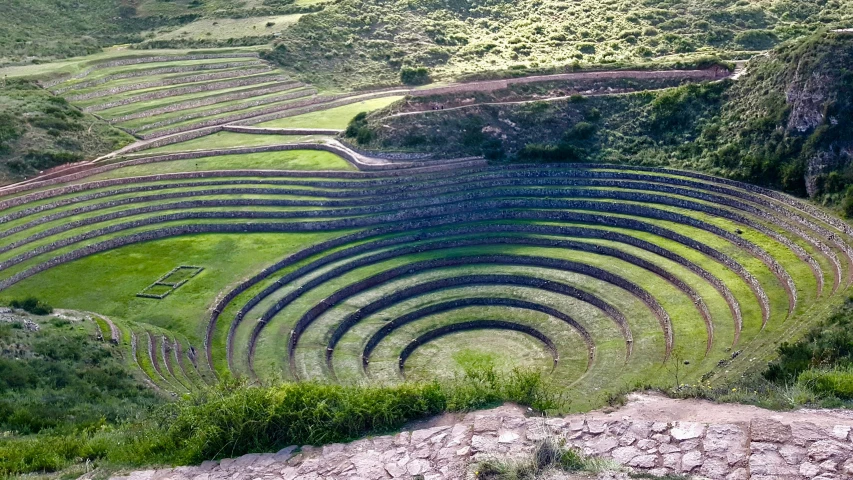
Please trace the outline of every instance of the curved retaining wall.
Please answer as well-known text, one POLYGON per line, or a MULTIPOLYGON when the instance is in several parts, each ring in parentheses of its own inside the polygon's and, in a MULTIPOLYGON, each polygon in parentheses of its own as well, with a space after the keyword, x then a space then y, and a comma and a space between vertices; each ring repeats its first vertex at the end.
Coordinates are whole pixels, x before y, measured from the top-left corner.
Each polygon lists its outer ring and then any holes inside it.
POLYGON ((43 88, 49 88, 69 80, 78 79, 83 78, 93 71, 101 69, 119 66, 134 65, 146 63, 199 60, 223 58, 259 58, 259 54, 252 52, 240 53, 239 51, 234 53, 212 54, 202 54, 163 56, 153 56, 130 58, 101 62, 94 65, 74 75, 64 77, 40 83, 43 88))
POLYGON ((553 367, 556 367, 559 359, 559 355, 553 341, 533 327, 511 322, 495 320, 477 320, 445 325, 421 335, 405 347, 400 354, 398 366, 401 374, 403 376, 405 363, 411 354, 419 347, 431 341, 446 335, 457 332, 479 329, 495 329, 508 330, 520 332, 535 338, 544 344, 550 351, 553 357, 553 367))
POLYGON ((204 64, 156 68, 130 71, 108 75, 94 80, 86 81, 51 90, 54 95, 61 95, 69 91, 88 88, 108 83, 112 81, 117 80, 140 77, 176 73, 184 73, 200 71, 217 70, 247 66, 252 66, 267 65, 264 61, 260 60, 251 61, 204 64))
MULTIPOLYGON (((474 306, 499 306, 540 312, 563 321, 580 335, 587 347, 587 371, 595 359, 595 344, 589 332, 579 323, 568 315, 556 309, 547 306, 532 302, 508 298, 490 297, 475 297, 462 299, 431 305, 398 317, 388 322, 373 334, 364 345, 362 353, 362 366, 365 373, 369 373, 369 359, 374 349, 386 338, 399 328, 428 316, 474 306)), ((329 344, 327 351, 327 364, 330 371, 334 372, 332 359, 336 342, 329 344)))
MULTIPOLYGON (((249 341, 249 352, 254 352, 254 346, 259 335, 268 322, 286 306, 314 288, 359 268, 402 256, 436 250, 476 246, 499 245, 523 245, 567 249, 589 252, 617 258, 660 276, 690 298, 706 325, 707 337, 706 352, 711 348, 713 337, 713 326, 710 313, 702 298, 689 286, 673 275, 650 262, 616 249, 579 242, 549 239, 517 237, 489 237, 483 238, 448 240, 407 246, 356 259, 314 277, 279 300, 265 312, 254 328, 249 341)), ((329 263, 378 248, 375 242, 339 251, 302 267, 280 279, 250 300, 238 313, 230 327, 226 343, 229 364, 232 368, 233 338, 237 328, 248 311, 276 290, 329 263)), ((333 349, 340 339, 352 325, 347 325, 346 320, 339 325, 329 340, 329 347, 333 349)), ((382 246, 399 245, 395 238, 379 242, 382 246)), ((471 232, 483 231, 473 226, 471 232)), ((432 232, 436 237, 445 232, 432 232)), ((603 276, 607 276, 602 271, 595 270, 603 276)), ((560 263, 564 267, 572 265, 560 263)))
MULTIPOLYGON (((378 301, 387 306, 397 303, 401 300, 444 289, 476 285, 508 285, 528 287, 547 291, 576 299, 595 307, 609 317, 620 330, 626 343, 626 363, 629 359, 633 348, 633 338, 627 320, 621 312, 608 303, 596 296, 587 292, 559 282, 547 281, 538 278, 522 275, 465 275, 424 282, 397 292, 393 294, 395 300, 390 302, 384 299, 378 301)), ((288 347, 291 369, 295 379, 299 377, 295 364, 294 348, 300 334, 294 329, 291 333, 288 347)), ((323 306, 322 304, 315 307, 316 310, 323 306)))
POLYGON ((236 125, 251 125, 302 114, 309 113, 320 110, 324 110, 347 105, 373 99, 391 96, 400 95, 399 93, 391 92, 379 92, 371 94, 363 95, 353 97, 346 94, 338 96, 341 99, 296 110, 290 110, 274 113, 251 119, 233 122, 236 125))
POLYGON ((89 113, 102 111, 107 109, 130 104, 182 95, 187 94, 213 91, 244 86, 254 85, 276 81, 284 82, 289 80, 281 75, 262 75, 264 76, 247 77, 225 81, 201 84, 162 90, 153 91, 83 108, 82 110, 89 113))
MULTIPOLYGON (((546 199, 518 199, 514 200, 473 200, 467 208, 478 209, 536 208, 590 210, 624 214, 674 222, 701 229, 725 239, 759 259, 768 266, 786 290, 789 298, 789 314, 796 305, 796 287, 791 277, 779 263, 762 248, 718 227, 685 215, 640 205, 605 202, 573 201, 546 199)), ((346 215, 367 215, 389 210, 394 211, 404 207, 400 204, 390 209, 386 205, 347 209, 294 212, 197 212, 167 215, 116 225, 80 236, 79 239, 93 238, 102 234, 138 226, 177 220, 208 218, 296 218, 300 212, 305 218, 346 215)), ((325 223, 341 222, 348 227, 363 227, 387 222, 409 220, 412 215, 432 216, 454 213, 460 208, 454 205, 428 206, 416 205, 417 212, 400 212, 372 217, 340 220, 325 223)), ((656 195, 628 192, 606 192, 613 197, 647 203, 662 203, 656 195)), ((41 248, 0 264, 0 270, 45 251, 41 248)), ((684 208, 703 211, 693 202, 665 197, 668 204, 684 208)), ((61 246, 81 240, 65 239, 54 243, 61 246)), ((708 212, 726 218, 726 210, 708 212)), ((414 208, 407 204, 405 208, 414 208)))
MULTIPOLYGON (((8 199, 0 202, 0 211, 30 202, 91 189, 149 181, 154 182, 181 179, 235 177, 276 178, 336 178, 343 179, 396 178, 399 183, 415 175, 436 173, 452 171, 457 172, 484 167, 485 161, 481 159, 466 160, 462 162, 449 164, 423 165, 415 163, 404 165, 374 165, 356 164, 359 168, 366 167, 367 171, 319 171, 297 170, 215 170, 199 172, 184 172, 105 180, 65 186, 8 199), (370 167, 376 167, 374 171, 370 171, 370 167)), ((28 190, 76 181, 94 175, 107 172, 127 166, 154 163, 151 159, 160 157, 146 157, 141 159, 129 160, 111 164, 58 178, 21 185, 5 191, 3 195, 12 195, 28 190)), ((337 154, 346 151, 329 145, 310 143, 280 145, 278 150, 322 150, 337 154)), ((211 132, 197 136, 207 135, 211 132)))
POLYGON ((310 98, 289 103, 282 105, 277 105, 248 112, 237 113, 219 118, 202 121, 146 134, 139 135, 143 140, 147 140, 175 134, 206 127, 238 123, 242 120, 255 118, 261 116, 277 112, 284 112, 295 111, 305 113, 305 106, 316 105, 323 107, 319 109, 331 108, 324 106, 328 104, 325 97, 315 96, 311 96, 310 98))
POLYGON ((229 101, 245 99, 278 92, 300 87, 305 85, 302 82, 287 82, 228 93, 204 97, 166 105, 152 109, 133 113, 109 119, 110 124, 120 123, 140 118, 146 118, 166 113, 206 106, 229 101))
MULTIPOLYGON (((760 223, 738 214, 712 206, 669 197, 630 192, 602 192, 597 190, 575 190, 563 188, 559 189, 536 189, 536 196, 560 197, 565 196, 600 198, 613 198, 623 200, 662 204, 695 210, 729 219, 749 226, 784 245, 809 266, 817 282, 818 295, 822 293, 824 282, 821 267, 809 253, 786 237, 760 223)), ((768 221, 801 238, 817 248, 834 264, 836 273, 834 284, 838 285, 841 274, 841 268, 836 257, 829 247, 814 239, 802 230, 769 213, 735 200, 682 188, 650 183, 631 183, 620 180, 593 180, 585 179, 568 181, 561 179, 544 179, 563 185, 615 187, 653 191, 696 198, 717 205, 724 205, 741 210, 768 221)), ((501 195, 510 196, 531 196, 533 191, 518 188, 525 179, 495 180, 473 184, 464 184, 429 190, 410 190, 403 194, 388 197, 389 201, 399 201, 411 197, 418 199, 413 203, 398 203, 392 206, 393 210, 437 203, 448 203, 501 195), (516 188, 499 190, 493 188, 504 184, 512 185, 516 188), (443 194, 460 191, 465 193, 449 198, 443 194), (492 188, 489 192, 481 189, 492 188)), ((383 191, 365 190, 334 192, 323 192, 323 196, 334 196, 382 195, 383 191)), ((345 206, 368 205, 377 201, 361 201, 313 203, 306 202, 301 206, 345 206)), ((223 193, 291 194, 295 192, 267 189, 220 192, 223 193)), ((196 152, 185 154, 174 154, 160 157, 166 159, 192 158, 202 153, 196 152)), ((359 212, 335 211, 327 216, 363 214, 359 212)), ((376 213, 382 211, 379 205, 371 205, 366 213, 376 213)), ((550 183, 537 178, 536 186, 550 183)), ((108 219, 130 215, 126 211, 108 219)), ((299 205, 284 203, 280 205, 299 205)))
MULTIPOLYGON (((264 299, 280 288, 327 264, 379 249, 411 242, 456 235, 495 233, 513 233, 555 235, 570 235, 586 238, 596 238, 625 243, 660 255, 681 264, 712 284, 727 301, 735 323, 735 334, 733 345, 737 343, 742 325, 742 317, 738 303, 729 289, 718 279, 705 270, 680 256, 655 245, 621 233, 582 227, 558 227, 535 225, 468 225, 435 232, 423 232, 418 234, 373 241, 333 252, 282 277, 246 302, 237 313, 230 326, 226 343, 230 366, 233 353, 233 336, 246 314, 264 299)), ((249 355, 254 352, 255 341, 269 319, 307 290, 339 276, 353 269, 400 255, 453 246, 469 246, 473 244, 507 243, 532 244, 579 249, 616 257, 645 268, 649 267, 653 273, 660 271, 659 267, 629 254, 615 249, 583 243, 545 239, 532 239, 520 237, 498 238, 487 238, 439 242, 433 245, 421 244, 356 260, 313 279, 279 300, 256 325, 249 339, 249 355)), ((209 322, 208 343, 220 313, 235 297, 253 285, 270 276, 276 271, 310 256, 381 233, 374 231, 350 235, 318 244, 296 253, 265 269, 261 273, 239 285, 223 297, 215 308, 209 322)), ((702 299, 691 289, 666 271, 663 276, 693 299, 697 308, 705 320, 710 343, 713 330, 710 315, 702 299)))
MULTIPOLYGON (((818 208, 789 195, 762 187, 724 178, 689 171, 654 167, 648 167, 630 166, 631 169, 664 174, 678 175, 695 178, 710 182, 729 185, 772 198, 811 215, 830 225, 849 236, 853 236, 853 228, 842 220, 831 216, 818 208)), ((587 164, 582 168, 613 168, 614 164, 587 164)))
MULTIPOLYGON (((695 240, 660 227, 631 219, 566 212, 526 212, 501 211, 472 213, 467 215, 422 221, 412 221, 391 227, 387 227, 367 232, 373 235, 425 228, 462 221, 507 220, 546 220, 597 223, 618 227, 646 231, 681 243, 705 254, 726 266, 740 276, 752 289, 759 301, 765 324, 769 314, 769 302, 759 282, 739 264, 727 256, 695 240)), ((99 252, 134 243, 179 235, 198 233, 209 233, 309 231, 315 230, 320 226, 310 225, 265 223, 240 225, 230 224, 199 224, 168 227, 103 241, 56 257, 12 276, 0 282, 0 289, 5 288, 23 279, 57 265, 99 252)), ((332 224, 325 222, 321 229, 329 229, 340 228, 340 222, 332 224)), ((258 281, 268 275, 273 268, 269 268, 251 280, 258 281)), ((230 300, 242 291, 238 288, 229 293, 223 300, 230 300)), ((209 339, 216 320, 212 320, 209 325, 208 337, 209 339)), ((218 305, 214 312, 218 315, 224 302, 218 305)), ((240 286, 247 288, 249 281, 240 286)), ((308 256, 313 252, 303 252, 308 256)))
MULTIPOLYGON (((280 102, 316 95, 318 90, 311 88, 307 88, 294 92, 251 101, 223 107, 187 114, 150 123, 138 128, 128 129, 132 134, 190 120, 223 114, 229 112, 242 110, 268 104, 280 102)), ((304 84, 294 84, 294 88, 299 88, 304 84)))
POLYGON ((89 100, 137 90, 167 86, 177 85, 215 80, 237 78, 269 72, 273 69, 267 66, 253 68, 220 72, 198 74, 171 78, 166 78, 161 80, 119 85, 90 92, 67 96, 66 100, 73 102, 89 100))
MULTIPOLYGON (((665 359, 669 356, 673 343, 671 324, 668 314, 648 292, 634 283, 595 267, 575 262, 546 258, 506 255, 483 255, 477 256, 435 259, 412 263, 384 271, 339 289, 303 314, 293 327, 288 346, 289 357, 293 368, 294 351, 301 336, 316 319, 335 306, 357 294, 393 280, 417 273, 447 267, 477 264, 505 264, 525 266, 535 266, 573 272, 589 276, 608 283, 627 291, 642 301, 659 320, 664 336, 666 347, 665 359)), ((347 330, 367 316, 409 298, 439 289, 446 288, 466 279, 482 277, 477 275, 447 278, 423 283, 391 293, 363 307, 347 316, 339 325, 339 329, 347 330)), ((619 325, 628 341, 632 340, 630 329, 622 316, 615 317, 612 313, 616 310, 594 295, 560 283, 574 297, 591 304, 606 312, 614 320, 619 319, 619 325)), ((544 285, 559 283, 540 279, 532 279, 547 289, 544 285)), ((270 317, 265 315, 263 319, 268 321, 270 317)))

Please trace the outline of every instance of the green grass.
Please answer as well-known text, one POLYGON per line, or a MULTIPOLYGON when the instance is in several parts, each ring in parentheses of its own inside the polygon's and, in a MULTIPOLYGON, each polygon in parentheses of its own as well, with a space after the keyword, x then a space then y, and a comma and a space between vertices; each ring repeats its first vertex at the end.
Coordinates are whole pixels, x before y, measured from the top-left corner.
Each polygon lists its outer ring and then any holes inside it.
POLYGON ((389 387, 346 387, 314 383, 282 384, 255 386, 242 382, 224 382, 214 389, 207 389, 143 416, 119 428, 93 430, 64 435, 58 433, 0 439, 0 476, 37 472, 73 471, 76 464, 91 462, 97 467, 108 471, 119 467, 134 467, 153 464, 192 464, 207 459, 259 451, 274 451, 288 445, 319 444, 352 440, 368 433, 383 433, 397 429, 407 422, 445 411, 465 411, 510 401, 540 409, 556 409, 564 405, 564 397, 537 373, 518 370, 504 373, 486 368, 469 371, 454 380, 442 383, 408 384, 389 387))
POLYGON ((49 431, 55 434, 68 433, 80 429, 96 429, 107 423, 113 424, 131 417, 139 410, 160 403, 161 399, 135 380, 123 358, 123 348, 109 343, 110 332, 104 323, 82 320, 69 321, 49 316, 31 317, 41 328, 36 332, 23 329, 21 323, 3 323, 0 328, 0 430, 15 434, 26 435, 49 431), (98 341, 98 332, 105 339, 98 341))
POLYGON ((191 114, 203 114, 209 111, 224 107, 232 106, 280 96, 286 94, 294 93, 300 89, 294 89, 264 95, 260 95, 244 99, 218 103, 201 107, 182 110, 160 114, 154 116, 139 118, 120 123, 119 125, 124 128, 141 128, 152 123, 191 114))
POLYGON ((263 127, 286 128, 311 128, 344 129, 355 115, 361 112, 380 109, 403 98, 402 96, 394 96, 363 101, 348 105, 280 119, 262 123, 257 126, 263 127))
POLYGON ((145 150, 139 153, 145 155, 152 154, 169 153, 196 150, 202 150, 218 148, 227 148, 241 146, 247 146, 270 145, 293 142, 306 141, 313 140, 320 137, 311 136, 271 135, 246 134, 230 132, 220 132, 188 141, 145 150))
POLYGON ((158 326, 187 335, 199 349, 209 308, 213 301, 208 292, 221 291, 239 279, 250 275, 291 252, 297 251, 305 245, 335 235, 327 233, 314 234, 302 234, 199 235, 179 237, 125 247, 101 253, 52 269, 44 274, 31 278, 3 291, 3 298, 25 297, 32 292, 40 292, 44 301, 67 308, 98 312, 115 318, 158 326), (202 266, 206 270, 163 300, 140 298, 134 295, 174 267, 183 264, 202 266), (80 278, 84 278, 86 289, 78 288, 80 278))
POLYGON ((286 15, 240 18, 235 19, 225 18, 203 18, 182 26, 176 29, 163 32, 153 32, 153 38, 149 36, 149 40, 222 40, 230 38, 236 38, 269 35, 280 32, 297 21, 303 15, 297 14, 286 15), (274 25, 267 26, 270 22, 274 25))
MULTIPOLYGON (((299 150, 295 151, 263 152, 258 153, 226 155, 193 159, 168 161, 125 167, 85 179, 88 181, 111 178, 120 178, 130 176, 149 175, 162 173, 219 170, 255 169, 260 170, 355 170, 353 166, 338 156, 324 151, 299 150)), ((274 142, 277 143, 286 143, 286 141, 274 142)))

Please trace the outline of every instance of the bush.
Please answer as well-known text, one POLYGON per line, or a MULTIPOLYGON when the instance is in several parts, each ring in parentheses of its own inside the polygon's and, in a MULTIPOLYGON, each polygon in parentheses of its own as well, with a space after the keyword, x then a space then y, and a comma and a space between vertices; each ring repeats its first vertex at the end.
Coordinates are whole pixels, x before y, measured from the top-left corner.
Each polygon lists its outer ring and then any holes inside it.
POLYGON ((431 82, 429 71, 426 67, 403 67, 400 71, 400 81, 406 85, 421 85, 429 83, 431 82))
POLYGON ((578 148, 563 142, 554 145, 542 144, 528 144, 517 153, 517 158, 522 161, 541 163, 570 162, 576 162, 581 161, 582 157, 578 148))
POLYGON ((354 138, 358 144, 369 144, 374 136, 372 131, 368 125, 366 118, 367 116, 367 112, 360 112, 349 123, 344 133, 344 136, 350 138, 354 138))
POLYGON ((773 382, 782 384, 787 383, 793 383, 804 372, 811 369, 821 370, 853 367, 853 318, 853 299, 848 299, 844 305, 828 319, 814 326, 811 330, 807 332, 803 339, 795 343, 782 343, 778 348, 779 358, 770 364, 764 373, 764 377, 773 382))
POLYGON ((770 48, 778 42, 778 38, 772 31, 762 30, 746 30, 736 35, 734 40, 738 45, 751 50, 766 50, 770 48))
POLYGON ((41 301, 34 297, 29 297, 22 300, 15 299, 10 302, 10 306, 13 308, 21 309, 36 315, 47 315, 53 313, 53 308, 49 305, 41 301))
POLYGON ((797 379, 798 384, 818 395, 830 397, 834 397, 844 400, 853 400, 853 369, 848 368, 841 368, 822 370, 813 369, 802 372, 797 379))

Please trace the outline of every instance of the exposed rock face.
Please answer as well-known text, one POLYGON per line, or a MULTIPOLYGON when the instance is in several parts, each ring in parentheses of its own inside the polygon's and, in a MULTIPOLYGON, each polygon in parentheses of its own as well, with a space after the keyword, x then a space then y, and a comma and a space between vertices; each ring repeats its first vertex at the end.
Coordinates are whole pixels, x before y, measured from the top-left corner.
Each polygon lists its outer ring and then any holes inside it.
POLYGON ((235 478, 248 479, 388 479, 421 476, 426 480, 451 479, 473 479, 476 463, 487 458, 512 459, 528 456, 543 438, 556 438, 588 454, 611 459, 629 468, 659 476, 674 474, 717 480, 760 480, 853 479, 853 441, 850 436, 853 417, 841 419, 846 425, 814 424, 795 416, 785 422, 785 414, 772 414, 776 418, 752 417, 732 418, 729 423, 685 421, 673 421, 671 416, 659 421, 598 413, 557 418, 526 417, 524 410, 510 405, 469 414, 459 423, 364 439, 350 443, 303 448, 298 454, 293 446, 274 454, 252 454, 237 458, 166 470, 136 472, 120 480, 214 480, 235 478))

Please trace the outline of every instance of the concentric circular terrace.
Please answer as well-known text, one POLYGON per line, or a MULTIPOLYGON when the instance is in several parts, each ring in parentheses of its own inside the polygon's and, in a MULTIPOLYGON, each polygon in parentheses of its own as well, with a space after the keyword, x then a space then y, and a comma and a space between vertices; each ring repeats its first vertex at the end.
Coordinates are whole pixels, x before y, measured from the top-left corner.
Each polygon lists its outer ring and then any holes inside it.
MULTIPOLYGON (((502 364, 539 368, 591 400, 625 385, 668 383, 666 361, 676 355, 696 377, 740 350, 753 357, 771 353, 776 342, 797 332, 812 315, 831 305, 850 284, 853 262, 849 226, 812 206, 778 193, 727 180, 681 171, 612 165, 488 166, 477 160, 388 164, 359 171, 336 158, 338 171, 212 168, 180 171, 196 159, 148 156, 32 183, 1 199, 0 285, 9 296, 59 289, 58 297, 159 304, 131 321, 111 321, 114 341, 127 343, 134 359, 157 388, 179 393, 226 374, 270 378, 384 382, 449 375, 468 356, 486 355, 502 364), (254 238, 259 261, 228 276, 212 266, 162 300, 112 298, 109 274, 97 267, 118 259, 127 272, 162 252, 161 274, 178 265, 201 263, 180 248, 212 238, 254 238), (177 308, 191 296, 207 308, 177 322, 155 318, 156 309, 177 308)), ((316 151, 269 151, 271 155, 298 157, 316 151)), ((123 276, 144 285, 158 278, 123 276)), ((326 146, 348 160, 353 154, 326 146)))

